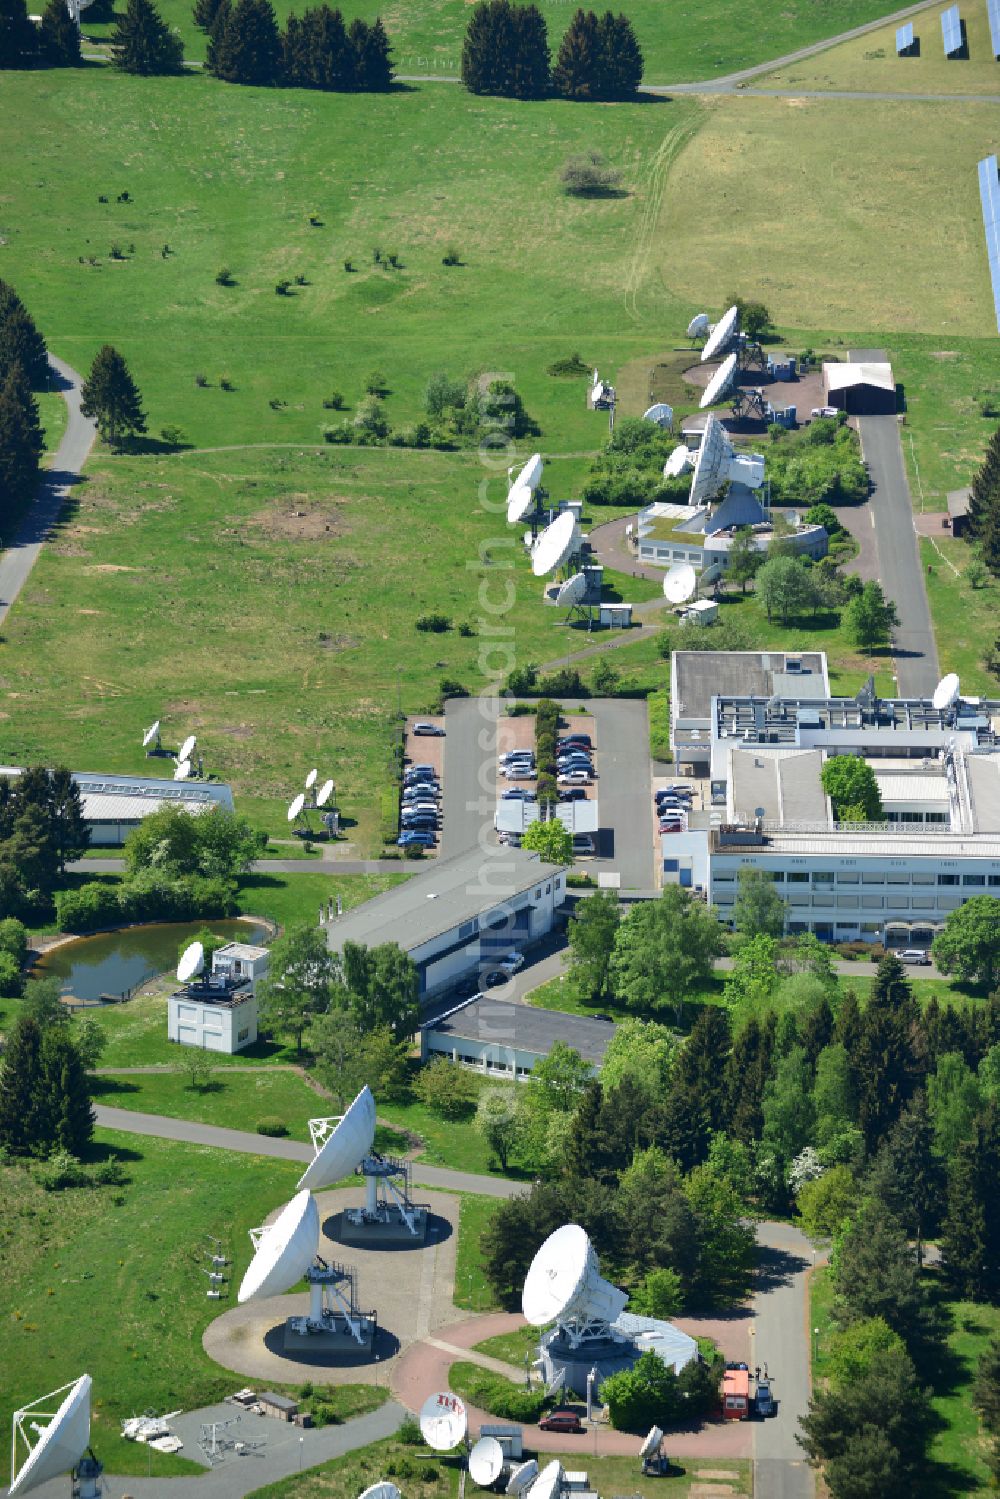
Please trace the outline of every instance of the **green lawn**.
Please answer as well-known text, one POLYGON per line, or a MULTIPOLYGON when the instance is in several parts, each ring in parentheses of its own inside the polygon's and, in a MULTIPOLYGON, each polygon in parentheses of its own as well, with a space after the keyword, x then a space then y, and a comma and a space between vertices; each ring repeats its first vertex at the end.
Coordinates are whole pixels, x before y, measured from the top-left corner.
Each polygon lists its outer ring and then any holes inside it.
MULTIPOLYGON (((492 1161, 486 1143, 474 1128, 471 1118, 452 1122, 442 1118, 417 1099, 407 1102, 379 1102, 379 1115, 394 1126, 422 1139, 423 1145, 415 1158, 426 1164, 467 1171, 482 1175, 503 1175, 492 1161)), ((505 1175, 515 1178, 532 1176, 531 1167, 514 1162, 505 1175)), ((477 1090, 490 1085, 486 1078, 469 1070, 468 1076, 477 1090)))
POLYGON ((476 1351, 506 1361, 518 1367, 523 1365, 526 1354, 533 1358, 537 1356, 539 1337, 539 1329, 530 1326, 517 1329, 512 1332, 498 1335, 487 1339, 475 1346, 476 1351))
POLYGON ((480 1245, 480 1235, 499 1205, 497 1199, 481 1196, 462 1194, 460 1198, 460 1215, 453 1300, 456 1306, 475 1311, 496 1309, 496 1302, 491 1288, 483 1272, 480 1245))
MULTIPOLYGON (((279 1118, 286 1124, 290 1138, 308 1142, 308 1118, 335 1112, 332 1103, 314 1090, 295 1071, 264 1067, 249 1072, 220 1071, 214 1075, 205 1091, 194 1091, 183 1072, 131 1075, 101 1074, 95 1081, 95 1101, 111 1106, 196 1121, 204 1124, 253 1131, 258 1120, 266 1116, 279 1118)), ((174 1047, 175 1061, 181 1048, 174 1047)))
MULTIPOLYGON (((284 927, 298 922, 317 922, 319 909, 339 894, 345 911, 393 887, 407 877, 401 867, 400 874, 340 875, 323 873, 251 874, 241 878, 239 893, 240 909, 243 914, 264 916, 284 927)), ((275 809, 269 804, 260 808, 265 816, 275 809)), ((241 801, 241 811, 251 810, 241 801)))
POLYGON ((942 669, 958 672, 964 693, 997 696, 998 679, 984 667, 983 658, 985 651, 993 646, 999 635, 1000 583, 992 579, 981 589, 971 589, 962 574, 976 553, 966 542, 945 536, 940 539, 920 541, 921 558, 942 669))

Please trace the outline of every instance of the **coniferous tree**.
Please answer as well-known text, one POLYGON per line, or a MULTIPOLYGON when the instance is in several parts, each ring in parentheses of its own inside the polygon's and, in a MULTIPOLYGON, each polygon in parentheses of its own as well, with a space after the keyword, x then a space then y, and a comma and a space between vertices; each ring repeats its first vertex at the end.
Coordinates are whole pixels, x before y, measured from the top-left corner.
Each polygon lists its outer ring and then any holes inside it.
POLYGON ((1000 575, 1000 490, 998 490, 995 499, 981 520, 978 533, 979 548, 983 563, 995 577, 1000 575))
POLYGON ((1000 1297, 1000 1197, 997 1192, 997 1182, 1000 1178, 1000 1105, 992 1101, 979 1117, 974 1137, 961 1143, 948 1169, 948 1207, 942 1233, 942 1253, 947 1274, 960 1295, 975 1300, 996 1302, 1000 1297))
POLYGON ((211 51, 211 70, 222 80, 245 85, 264 86, 276 83, 281 68, 281 40, 270 0, 240 0, 230 9, 226 0, 227 10, 221 27, 218 21, 224 17, 222 4, 212 35, 214 45, 211 51))
POLYGON ((873 1153, 907 1105, 918 1080, 913 1038, 918 1026, 919 1012, 903 968, 897 957, 889 953, 880 961, 865 1008, 860 1014, 856 1036, 852 1044, 846 1041, 859 1107, 859 1123, 869 1153, 873 1153))
POLYGON ((94 1117, 85 1069, 74 1043, 63 1027, 50 1027, 42 1034, 40 1084, 46 1102, 48 1143, 50 1147, 66 1151, 77 1157, 82 1155, 92 1136, 94 1117))
POLYGON ((90 843, 90 829, 84 817, 79 788, 68 769, 63 767, 54 769, 50 774, 52 815, 53 819, 53 840, 61 874, 65 873, 66 861, 82 857, 90 843))
POLYGON ((193 17, 195 25, 206 33, 210 33, 214 24, 219 8, 220 0, 195 0, 193 11, 193 17))
POLYGON ((42 1033, 37 1023, 31 1018, 22 1016, 15 1023, 8 1034, 0 1069, 0 1145, 17 1155, 29 1154, 35 1148, 39 1132, 38 1106, 40 1097, 42 1033))
POLYGON ((38 54, 38 38, 33 24, 30 20, 25 0, 0 0, 0 70, 25 68, 31 66, 38 54))
POLYGON ((546 22, 536 5, 516 5, 512 9, 512 48, 509 93, 517 99, 540 99, 548 95, 550 84, 550 61, 546 22))
POLYGON ((357 90, 372 91, 384 91, 391 87, 393 77, 389 39, 379 17, 370 25, 357 18, 351 23, 348 35, 349 43, 353 58, 354 86, 357 90))
POLYGON ((81 48, 79 28, 69 13, 65 0, 49 0, 42 15, 40 30, 40 45, 43 58, 50 66, 65 67, 79 66, 81 62, 81 48))
POLYGON ((45 343, 34 322, 18 295, 8 283, 0 281, 0 379, 15 364, 20 364, 33 388, 47 386, 49 368, 45 343))
POLYGON ((707 1005, 700 1010, 687 1041, 680 1050, 674 1070, 673 1085, 683 1088, 688 1087, 703 1101, 710 1127, 714 1132, 722 1128, 727 1114, 725 1090, 725 1067, 732 1047, 727 1010, 719 1006, 707 1005))
POLYGON ((167 26, 152 0, 128 0, 124 15, 120 16, 112 40, 111 48, 113 64, 121 70, 134 75, 147 76, 171 74, 180 70, 183 62, 183 47, 180 37, 167 26))
POLYGON ((922 1260, 923 1241, 935 1232, 944 1211, 946 1188, 944 1168, 934 1149, 934 1129, 928 1112, 926 1093, 920 1089, 892 1128, 875 1161, 867 1181, 871 1195, 897 1217, 909 1236, 915 1241, 918 1263, 922 1260))
POLYGON ((1000 505, 1000 427, 990 439, 983 462, 972 479, 967 522, 967 539, 974 540, 979 539, 986 517, 1000 505))
POLYGON ((39 428, 37 407, 19 366, 15 366, 0 383, 0 526, 5 525, 33 497, 37 483, 42 442, 39 428))
POLYGON ((470 18, 463 45, 461 78, 470 92, 524 98, 537 98, 547 91, 549 62, 546 25, 537 7, 512 5, 509 0, 480 0, 470 18))
MULTIPOLYGON (((609 89, 608 98, 631 99, 637 92, 643 76, 644 58, 631 22, 626 15, 619 13, 611 22, 605 66, 609 89)), ((612 20, 610 11, 605 19, 612 20)))
POLYGON ((231 13, 231 0, 218 0, 214 17, 208 32, 208 40, 206 52, 206 70, 216 76, 220 76, 219 69, 227 26, 231 13))
POLYGON ((729 1104, 728 1134, 748 1144, 760 1138, 763 1126, 762 1102, 765 1089, 773 1070, 776 1024, 774 1013, 770 1011, 762 1023, 752 1016, 735 1038, 725 1072, 725 1082, 729 1104))
POLYGON ((141 396, 123 356, 111 346, 104 344, 95 357, 89 375, 82 388, 81 407, 83 414, 96 420, 101 436, 113 445, 121 441, 125 436, 146 431, 145 415, 141 408, 141 396))
POLYGON ((596 97, 601 44, 599 24, 596 14, 578 9, 571 21, 561 43, 552 75, 553 86, 556 92, 569 99, 588 100, 596 97))
POLYGON ((323 4, 304 13, 301 32, 302 41, 301 52, 305 65, 304 74, 295 80, 302 86, 331 91, 342 91, 354 87, 354 59, 341 12, 323 4))

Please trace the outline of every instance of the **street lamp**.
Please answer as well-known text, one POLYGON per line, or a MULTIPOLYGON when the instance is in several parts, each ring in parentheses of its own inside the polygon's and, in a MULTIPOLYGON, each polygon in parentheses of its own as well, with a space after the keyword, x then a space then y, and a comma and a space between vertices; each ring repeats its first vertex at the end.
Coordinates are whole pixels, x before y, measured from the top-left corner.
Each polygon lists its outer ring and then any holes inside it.
POLYGON ((818 1339, 820 1330, 817 1326, 813 1328, 813 1361, 815 1362, 817 1357, 818 1343, 818 1339))
POLYGON ((301 1434, 298 1440, 299 1444, 298 1453, 299 1457, 298 1467, 300 1474, 302 1470, 304 1437, 301 1434))

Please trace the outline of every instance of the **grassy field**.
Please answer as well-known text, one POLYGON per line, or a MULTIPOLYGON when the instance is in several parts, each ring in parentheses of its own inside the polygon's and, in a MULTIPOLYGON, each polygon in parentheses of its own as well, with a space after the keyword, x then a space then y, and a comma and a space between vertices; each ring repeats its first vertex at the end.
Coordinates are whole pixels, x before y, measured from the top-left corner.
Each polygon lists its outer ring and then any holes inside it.
POLYGON ((497 1199, 463 1194, 460 1198, 460 1215, 453 1300, 456 1306, 473 1311, 483 1311, 497 1308, 492 1290, 483 1272, 480 1245, 480 1236, 498 1206, 497 1199))
POLYGON ((960 676, 963 692, 996 696, 998 689, 997 678, 984 667, 983 658, 985 650, 993 646, 999 635, 1000 584, 992 579, 981 589, 972 589, 965 580, 964 571, 976 553, 968 544, 945 535, 941 540, 919 542, 928 596, 941 661, 960 676))
POLYGON ((95 1101, 111 1106, 196 1121, 204 1124, 253 1131, 256 1121, 266 1116, 279 1118, 287 1125, 289 1138, 309 1142, 307 1119, 330 1111, 333 1106, 294 1071, 264 1067, 251 1072, 214 1073, 209 1086, 200 1092, 192 1088, 183 1073, 132 1075, 103 1074, 95 1080, 95 1101))
MULTIPOLYGON (((400 873, 361 875, 338 875, 323 873, 254 873, 240 879, 239 893, 240 909, 243 914, 267 917, 283 926, 302 921, 312 923, 317 920, 319 908, 340 894, 344 911, 391 888, 407 877, 401 866, 400 873)), ((262 816, 275 810, 269 803, 262 811, 262 816)))
POLYGON ((523 1366, 526 1353, 533 1358, 537 1355, 539 1336, 538 1328, 527 1326, 509 1333, 497 1335, 475 1345, 476 1351, 508 1362, 516 1366, 523 1366))
POLYGON ((948 60, 943 52, 939 7, 927 9, 912 19, 915 35, 921 42, 921 56, 914 58, 897 58, 895 44, 896 24, 872 32, 760 79, 759 86, 803 90, 829 89, 908 94, 997 94, 1000 90, 992 51, 985 0, 970 0, 961 11, 967 34, 969 59, 948 60))

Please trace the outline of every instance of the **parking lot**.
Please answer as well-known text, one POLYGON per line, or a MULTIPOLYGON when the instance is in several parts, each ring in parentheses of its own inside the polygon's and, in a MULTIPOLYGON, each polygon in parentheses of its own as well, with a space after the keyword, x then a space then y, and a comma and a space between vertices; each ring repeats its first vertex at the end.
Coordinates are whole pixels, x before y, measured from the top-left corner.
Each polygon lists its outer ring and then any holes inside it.
POLYGON ((426 716, 407 719, 404 735, 403 787, 400 820, 400 837, 418 830, 424 833, 434 832, 436 846, 423 848, 424 857, 439 850, 442 833, 442 819, 445 752, 445 726, 443 717, 426 716), (414 787, 408 784, 417 766, 426 774, 429 784, 421 788, 418 808, 410 805, 416 794, 414 787), (435 802, 438 816, 432 818, 428 808, 435 802))

